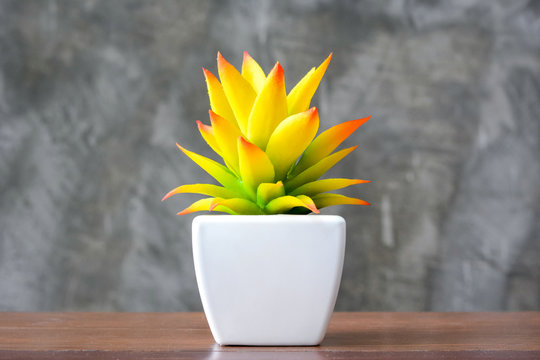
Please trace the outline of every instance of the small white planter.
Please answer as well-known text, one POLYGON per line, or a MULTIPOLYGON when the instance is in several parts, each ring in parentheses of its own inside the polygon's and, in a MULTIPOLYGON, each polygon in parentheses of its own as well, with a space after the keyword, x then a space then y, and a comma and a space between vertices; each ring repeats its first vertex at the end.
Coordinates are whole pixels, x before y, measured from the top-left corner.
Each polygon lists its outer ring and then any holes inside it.
POLYGON ((345 243, 345 222, 342 217, 329 215, 300 215, 222 216, 202 215, 193 220, 193 247, 196 276, 204 310, 216 342, 222 345, 318 345, 324 337, 334 306, 342 274, 345 243))

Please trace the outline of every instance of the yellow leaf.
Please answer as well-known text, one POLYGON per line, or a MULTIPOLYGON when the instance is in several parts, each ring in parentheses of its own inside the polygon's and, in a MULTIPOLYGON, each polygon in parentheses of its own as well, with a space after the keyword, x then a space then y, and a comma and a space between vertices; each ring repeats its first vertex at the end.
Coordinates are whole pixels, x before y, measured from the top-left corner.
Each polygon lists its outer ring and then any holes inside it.
POLYGON ((233 198, 231 199, 223 199, 214 202, 210 208, 211 211, 216 210, 222 208, 221 211, 226 210, 230 210, 228 212, 235 215, 263 215, 262 210, 254 203, 246 199, 240 198, 233 198))
POLYGON ((207 198, 196 201, 188 207, 177 214, 178 215, 184 215, 195 212, 202 211, 208 211, 214 198, 207 198))
POLYGON ((240 136, 238 139, 239 169, 244 186, 249 192, 254 200, 256 197, 256 190, 259 184, 263 183, 274 182, 275 173, 273 165, 266 154, 254 144, 250 143, 240 136))
POLYGON ((292 173, 294 175, 308 168, 327 156, 334 150, 359 127, 370 119, 370 117, 366 117, 366 118, 348 121, 337 125, 325 131, 315 138, 305 151, 292 173))
POLYGON ((201 134, 201 135, 208 145, 213 149, 215 153, 221 156, 221 152, 219 146, 216 141, 212 127, 204 124, 201 121, 197 120, 197 122, 198 128, 201 134))
POLYGON ((246 134, 247 130, 248 122, 252 106, 256 96, 256 94, 254 90, 247 80, 245 80, 235 67, 226 61, 218 51, 218 57, 217 61, 219 76, 226 96, 242 133, 246 134))
POLYGON ((346 187, 357 184, 371 182, 367 180, 351 179, 347 179, 335 178, 333 179, 327 179, 319 180, 307 183, 297 188, 289 193, 292 195, 297 195, 304 194, 302 195, 312 196, 317 194, 340 189, 346 187))
POLYGON ((356 146, 341 150, 333 154, 328 156, 299 174, 289 179, 285 183, 285 187, 287 192, 291 192, 298 187, 307 183, 315 181, 319 178, 337 163, 350 153, 358 147, 356 146))
POLYGON ((259 93, 263 87, 266 79, 264 72, 261 68, 259 64, 249 55, 247 51, 244 51, 243 61, 242 66, 242 76, 249 82, 256 93, 259 93))
POLYGON ((332 54, 330 54, 327 58, 316 70, 308 72, 308 73, 291 91, 287 97, 288 111, 290 115, 305 111, 309 108, 311 100, 316 91, 323 76, 331 60, 332 54))
POLYGON ((296 207, 304 207, 312 211, 318 211, 317 209, 308 205, 298 198, 293 196, 285 195, 287 196, 282 196, 275 199, 271 201, 266 205, 265 210, 266 213, 271 214, 284 213, 296 207))
MULTIPOLYGON (((306 82, 312 77, 316 69, 315 67, 312 67, 304 76, 293 88, 289 94, 290 95, 291 94, 293 90, 297 91, 299 90, 295 90, 295 88, 299 89, 305 86, 306 82)), ((288 105, 289 103, 289 95, 288 97, 288 105)))
POLYGON ((323 193, 313 197, 314 202, 319 209, 330 206, 339 205, 344 205, 348 204, 353 205, 370 205, 369 203, 363 200, 345 196, 344 195, 329 193, 323 193))
POLYGON ((284 179, 291 167, 305 150, 307 146, 311 143, 317 132, 319 124, 319 118, 317 108, 312 108, 310 110, 290 116, 279 124, 270 137, 266 149, 266 153, 274 165, 276 174, 276 179, 284 179))
POLYGON ((317 214, 321 213, 320 212, 316 206, 314 202, 309 196, 303 195, 298 195, 297 198, 303 202, 308 209, 317 214))
POLYGON ((270 136, 278 124, 287 117, 287 100, 284 79, 284 72, 280 64, 277 63, 266 80, 262 89, 255 100, 249 118, 247 136, 249 140, 260 148, 264 150, 270 136))
POLYGON ((234 172, 239 173, 238 162, 237 140, 241 133, 239 129, 228 121, 222 117, 210 110, 209 113, 215 140, 220 150, 221 154, 220 154, 231 167, 234 172))
POLYGON ((282 182, 278 181, 277 183, 262 183, 258 186, 257 191, 257 203, 260 207, 264 207, 268 202, 278 197, 285 195, 285 190, 282 182))
POLYGON ((227 119, 232 123, 236 124, 236 120, 233 112, 230 106, 222 86, 219 81, 211 72, 204 68, 203 67, 203 71, 206 81, 211 108, 214 112, 227 119))
POLYGON ((192 193, 205 195, 214 197, 227 198, 239 197, 239 193, 234 191, 217 185, 211 184, 188 184, 186 185, 182 185, 172 190, 163 197, 162 201, 163 201, 175 194, 186 193, 192 193))
POLYGON ((233 190, 242 191, 242 188, 236 177, 224 166, 210 159, 203 156, 187 150, 181 146, 177 143, 178 148, 187 155, 190 159, 196 163, 204 170, 213 177, 220 183, 224 186, 233 190))

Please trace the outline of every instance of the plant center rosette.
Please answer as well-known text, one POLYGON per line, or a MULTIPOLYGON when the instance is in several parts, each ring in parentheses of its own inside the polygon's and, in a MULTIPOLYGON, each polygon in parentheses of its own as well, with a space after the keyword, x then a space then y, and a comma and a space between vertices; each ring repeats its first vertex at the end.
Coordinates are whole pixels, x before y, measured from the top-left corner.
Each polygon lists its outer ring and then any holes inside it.
POLYGON ((341 143, 370 117, 343 122, 317 135, 319 127, 319 115, 316 107, 310 108, 310 103, 331 60, 332 54, 319 66, 310 70, 287 95, 283 69, 278 61, 267 77, 258 63, 245 51, 241 73, 218 53, 217 64, 219 79, 208 70, 203 69, 210 101, 210 126, 197 121, 199 131, 208 145, 222 159, 221 163, 192 152, 177 144, 179 149, 209 174, 220 184, 192 184, 182 185, 168 192, 162 200, 179 193, 195 193, 205 196, 177 214, 182 215, 200 211, 216 211, 236 215, 297 214, 319 213, 319 209, 334 205, 352 204, 357 205, 370 205, 366 201, 330 192, 352 185, 370 182, 366 180, 338 178, 319 179, 331 168, 354 150, 355 146, 335 151, 341 143))

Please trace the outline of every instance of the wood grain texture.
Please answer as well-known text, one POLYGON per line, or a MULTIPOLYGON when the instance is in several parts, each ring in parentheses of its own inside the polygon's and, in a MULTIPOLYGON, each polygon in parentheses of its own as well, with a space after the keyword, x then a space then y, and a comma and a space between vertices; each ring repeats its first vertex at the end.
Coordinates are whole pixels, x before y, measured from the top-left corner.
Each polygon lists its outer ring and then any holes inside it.
POLYGON ((200 313, 0 313, 0 359, 43 359, 52 358, 67 359, 98 358, 133 359, 267 359, 279 358, 284 359, 444 359, 540 359, 540 312, 524 312, 520 313, 334 313, 327 335, 320 347, 252 347, 220 346, 214 343, 204 315, 200 313))

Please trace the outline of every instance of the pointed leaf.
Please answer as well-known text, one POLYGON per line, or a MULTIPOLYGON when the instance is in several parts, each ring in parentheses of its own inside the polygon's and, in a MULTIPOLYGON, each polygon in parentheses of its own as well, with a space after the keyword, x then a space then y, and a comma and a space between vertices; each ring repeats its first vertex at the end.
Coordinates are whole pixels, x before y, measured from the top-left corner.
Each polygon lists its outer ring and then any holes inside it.
POLYGON ((266 154, 254 144, 250 143, 243 138, 239 136, 238 141, 239 167, 242 180, 246 188, 255 200, 255 192, 259 184, 263 183, 274 182, 275 173, 273 165, 266 154))
MULTIPOLYGON (((312 67, 304 76, 293 88, 289 94, 296 88, 300 88, 304 87, 306 82, 312 77, 316 69, 316 67, 312 67)), ((288 98, 288 103, 289 101, 289 96, 288 98)))
POLYGON ((243 61, 242 66, 242 75, 251 85, 257 94, 260 92, 265 82, 266 78, 265 74, 258 63, 249 55, 247 51, 244 51, 243 61))
POLYGON ((209 211, 214 211, 227 213, 231 215, 238 215, 238 214, 230 209, 230 208, 220 205, 220 203, 224 201, 226 199, 220 198, 214 198, 210 206, 209 211))
POLYGON ((319 124, 319 118, 317 108, 312 108, 310 110, 297 114, 291 116, 281 122, 272 134, 267 144, 266 153, 274 165, 276 173, 276 179, 284 179, 290 169, 296 162, 299 156, 304 152, 315 136, 317 132, 319 124))
POLYGON ((242 188, 236 177, 224 166, 210 159, 203 156, 187 150, 181 146, 177 143, 178 148, 187 155, 190 159, 196 163, 204 170, 210 175, 215 178, 218 182, 224 186, 233 190, 241 191, 242 188))
POLYGON ((227 119, 232 123, 236 124, 236 120, 233 112, 230 106, 227 98, 225 94, 222 86, 219 81, 211 72, 204 68, 203 67, 203 71, 206 81, 211 108, 214 112, 227 119))
POLYGON ((278 197, 285 195, 285 190, 282 182, 278 181, 277 183, 262 183, 258 186, 257 191, 257 203, 260 207, 264 207, 268 202, 278 197))
POLYGON ((362 183, 366 183, 371 182, 367 180, 351 179, 333 178, 335 179, 325 179, 307 183, 297 188, 290 192, 290 195, 299 195, 303 194, 308 196, 312 196, 317 194, 340 189, 353 185, 362 183))
POLYGON ((211 209, 212 210, 222 207, 230 210, 232 214, 245 215, 262 215, 263 213, 261 209, 257 205, 251 201, 241 198, 233 198, 231 199, 222 199, 213 203, 211 209))
POLYGON ((287 192, 291 192, 298 187, 307 183, 315 181, 346 156, 357 148, 356 146, 341 150, 333 154, 328 156, 309 168, 297 175, 289 179, 285 183, 285 187, 287 192))
POLYGON ((256 96, 256 94, 249 82, 243 78, 236 68, 226 61, 218 51, 218 57, 217 62, 219 75, 224 91, 241 131, 245 134, 247 130, 248 122, 252 106, 256 96))
POLYGON ((370 117, 366 117, 366 118, 348 121, 337 125, 325 131, 318 136, 313 141, 308 147, 302 157, 293 171, 293 174, 297 174, 302 171, 311 166, 330 154, 333 151, 349 136, 359 127, 370 119, 370 117))
MULTIPOLYGON (((288 104, 289 104, 291 100, 290 100, 289 96, 293 91, 300 91, 294 89, 299 89, 304 87, 307 85, 306 84, 313 75, 316 69, 315 67, 312 67, 304 76, 293 88, 289 93, 288 98, 288 104)), ((291 115, 293 114, 289 112, 290 116, 291 115)))
POLYGON ((178 215, 184 215, 195 212, 202 211, 208 211, 214 198, 207 198, 196 201, 188 207, 177 214, 178 215))
POLYGON ((238 214, 227 207, 217 204, 224 199, 216 198, 206 198, 197 201, 191 205, 187 208, 176 214, 179 215, 184 215, 200 211, 213 211, 224 212, 232 215, 236 215, 238 214))
POLYGON ((288 109, 290 115, 305 111, 309 108, 311 100, 316 91, 323 76, 331 60, 332 54, 330 54, 324 62, 314 71, 309 73, 292 89, 287 98, 288 109))
POLYGON ((222 117, 210 110, 209 113, 215 140, 219 148, 221 153, 220 155, 225 159, 226 163, 230 165, 237 174, 239 172, 237 142, 237 140, 241 133, 239 129, 228 121, 222 117))
POLYGON ((197 120, 197 125, 202 137, 205 141, 212 149, 217 154, 221 156, 221 152, 219 146, 216 141, 212 127, 204 124, 201 121, 197 120))
POLYGON ((192 193, 205 195, 214 197, 227 198, 239 197, 239 193, 223 187, 217 185, 211 184, 188 184, 186 185, 182 185, 172 190, 163 197, 162 201, 163 201, 175 194, 186 193, 192 193))
POLYGON ((278 124, 287 117, 288 113, 287 108, 287 100, 284 79, 284 72, 281 66, 278 62, 268 76, 261 91, 256 98, 251 111, 249 119, 247 136, 250 141, 262 149, 265 149, 270 136, 278 124))
POLYGON ((313 200, 309 196, 303 195, 298 195, 297 198, 303 202, 308 209, 317 214, 321 213, 320 212, 316 206, 313 200))
POLYGON ((276 214, 285 213, 291 209, 297 207, 304 207, 310 210, 313 210, 307 206, 304 202, 296 197, 287 195, 285 196, 279 197, 269 202, 264 209, 266 213, 271 214, 276 214))
POLYGON ((369 203, 363 200, 345 196, 344 195, 329 193, 323 193, 313 197, 314 202, 319 209, 330 206, 339 205, 351 204, 352 205, 370 205, 369 203))

